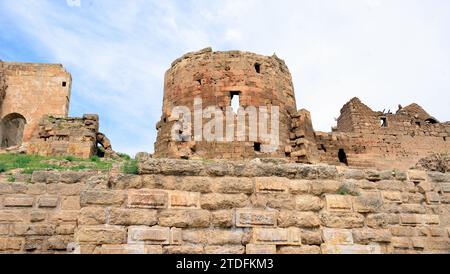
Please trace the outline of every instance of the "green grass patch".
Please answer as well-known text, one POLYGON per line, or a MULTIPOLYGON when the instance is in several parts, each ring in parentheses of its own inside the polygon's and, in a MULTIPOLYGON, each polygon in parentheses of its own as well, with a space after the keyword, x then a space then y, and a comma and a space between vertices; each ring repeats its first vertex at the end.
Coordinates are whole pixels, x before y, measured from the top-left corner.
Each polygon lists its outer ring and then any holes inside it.
POLYGON ((7 179, 9 183, 10 182, 12 183, 16 181, 16 177, 13 175, 9 175, 7 179))
POLYGON ((206 164, 210 164, 215 163, 215 161, 211 159, 201 159, 202 162, 206 164))
POLYGON ((122 169, 123 173, 128 174, 138 174, 138 168, 137 161, 133 159, 126 161, 123 165, 122 169))
POLYGON ((24 169, 22 172, 22 174, 31 174, 29 175, 33 174, 34 170, 35 172, 35 169, 27 168, 28 169, 24 169))
POLYGON ((343 183, 345 184, 341 185, 337 192, 338 195, 346 195, 359 196, 360 194, 356 186, 352 183, 343 183))
POLYGON ((6 172, 7 170, 7 168, 5 164, 1 163, 0 164, 0 173, 6 172))
POLYGON ((93 159, 79 159, 73 156, 59 157, 46 157, 35 155, 13 154, 0 154, 0 173, 6 172, 11 170, 22 169, 22 173, 27 174, 31 174, 37 170, 71 170, 75 171, 84 170, 111 170, 113 162, 110 160, 97 158, 93 159), (71 163, 68 165, 59 165, 57 161, 67 161, 71 163))
POLYGON ((89 159, 93 162, 99 162, 100 161, 100 157, 96 155, 94 156, 93 156, 89 159))
POLYGON ((64 159, 70 162, 73 162, 77 159, 73 156, 66 156, 64 159))
POLYGON ((118 153, 119 157, 123 159, 128 161, 132 160, 131 156, 127 155, 129 154, 122 153, 118 153))

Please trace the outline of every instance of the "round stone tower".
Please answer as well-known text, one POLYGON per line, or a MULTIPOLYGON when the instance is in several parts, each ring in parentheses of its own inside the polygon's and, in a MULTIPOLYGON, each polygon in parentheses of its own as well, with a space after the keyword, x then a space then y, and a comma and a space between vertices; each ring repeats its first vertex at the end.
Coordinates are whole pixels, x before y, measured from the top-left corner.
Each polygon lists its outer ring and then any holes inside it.
POLYGON ((155 157, 179 158, 228 159, 243 159, 267 157, 285 157, 285 147, 289 145, 289 135, 291 128, 291 115, 297 112, 293 85, 290 73, 283 60, 274 55, 269 57, 247 52, 233 51, 213 52, 210 47, 197 52, 189 53, 174 61, 165 76, 162 120, 157 125, 158 134, 155 146, 155 157))

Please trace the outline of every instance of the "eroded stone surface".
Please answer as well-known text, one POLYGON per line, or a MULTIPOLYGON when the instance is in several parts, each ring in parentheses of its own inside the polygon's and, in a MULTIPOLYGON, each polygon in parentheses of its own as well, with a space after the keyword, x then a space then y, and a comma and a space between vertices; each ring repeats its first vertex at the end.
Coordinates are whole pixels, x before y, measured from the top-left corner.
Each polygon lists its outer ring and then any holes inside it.
MULTIPOLYGON (((123 176, 116 180, 117 184, 108 184, 113 176, 82 172, 63 175, 58 172, 40 171, 33 174, 31 183, 11 183, 0 180, 0 187, 3 191, 0 197, 0 252, 37 253, 54 253, 75 252, 100 254, 121 253, 202 253, 257 254, 379 253, 450 253, 449 238, 450 211, 448 205, 445 176, 433 180, 428 177, 422 180, 416 175, 406 180, 402 177, 398 180, 389 172, 363 170, 357 177, 363 174, 374 182, 362 178, 359 183, 347 178, 349 173, 341 168, 337 172, 347 174, 341 177, 334 173, 319 173, 324 170, 332 170, 323 166, 296 164, 278 164, 278 173, 286 176, 267 177, 262 171, 260 177, 245 177, 240 170, 234 171, 234 165, 246 168, 240 163, 215 163, 215 167, 223 165, 229 168, 226 174, 211 174, 182 175, 191 165, 198 166, 198 161, 184 161, 183 166, 154 174, 123 176), (292 173, 301 170, 303 174, 316 174, 310 179, 297 179, 292 173), (228 178, 232 178, 230 187, 225 186, 228 178)), ((145 158, 157 166, 164 167, 168 160, 145 158)), ((268 163, 252 163, 252 167, 264 166, 268 163)))

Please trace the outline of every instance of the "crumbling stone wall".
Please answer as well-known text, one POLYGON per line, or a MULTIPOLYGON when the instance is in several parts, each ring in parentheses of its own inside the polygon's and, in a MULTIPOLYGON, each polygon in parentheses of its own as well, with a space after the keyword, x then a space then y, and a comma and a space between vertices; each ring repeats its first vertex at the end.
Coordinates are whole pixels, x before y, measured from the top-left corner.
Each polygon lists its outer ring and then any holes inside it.
MULTIPOLYGON (((435 153, 450 153, 450 127, 448 123, 441 123, 416 104, 400 107, 395 114, 389 110, 374 111, 355 97, 343 106, 335 128, 327 133, 314 131, 310 113, 306 110, 297 111, 291 77, 286 64, 275 56, 267 57, 240 51, 214 52, 208 48, 197 52, 189 53, 173 62, 172 67, 166 72, 164 88, 163 114, 157 126, 158 132, 154 156, 160 158, 172 158, 239 159, 273 157, 285 158, 302 163, 315 163, 322 162, 337 165, 383 169, 392 168, 407 169, 414 166, 421 159, 435 153), (193 125, 199 121, 203 125, 210 121, 203 116, 198 119, 191 117, 190 125, 186 117, 172 117, 172 109, 177 106, 185 106, 192 113, 210 106, 218 106, 222 111, 231 105, 231 99, 238 94, 240 98, 240 107, 274 105, 280 107, 280 145, 274 153, 265 153, 261 148, 265 145, 263 141, 227 141, 195 140, 201 132, 195 132, 193 125), (183 124, 186 128, 179 128, 180 140, 172 140, 172 131, 177 124, 183 124), (194 101, 196 97, 202 99, 202 105, 195 105, 194 101)), ((261 121, 253 122, 246 119, 246 129, 251 124, 261 127, 261 121)), ((225 125, 226 117, 223 117, 223 133, 228 129, 225 125)))
POLYGON ((441 123, 416 104, 412 104, 404 108, 400 106, 395 114, 390 111, 373 111, 357 98, 354 98, 341 109, 341 115, 338 119, 337 126, 332 133, 316 132, 316 141, 319 152, 320 161, 332 164, 343 163, 339 157, 339 150, 346 154, 348 165, 356 167, 369 167, 383 169, 393 167, 403 169, 407 169, 414 166, 421 159, 435 153, 450 153, 450 128, 448 123, 441 123))
POLYGON ((323 165, 311 165, 264 162, 214 162, 156 159, 146 157, 139 164, 140 175, 126 175, 91 172, 54 172, 38 171, 31 175, 19 175, 13 184, 0 177, 0 252, 15 253, 178 253, 231 253, 235 254, 272 253, 446 253, 450 253, 450 174, 410 170, 406 172, 390 170, 385 171, 359 170, 323 165))
POLYGON ((320 162, 332 164, 341 164, 338 155, 339 150, 345 151, 347 157, 349 166, 357 167, 385 169, 390 168, 407 169, 415 166, 420 159, 439 152, 445 154, 450 151, 450 143, 441 137, 419 136, 414 137, 406 135, 387 135, 371 134, 334 132, 332 133, 316 132, 320 159, 320 162))
POLYGON ((6 90, 8 86, 7 87, 6 75, 4 66, 4 62, 0 60, 0 112, 1 114, 1 110, 3 102, 3 101, 6 95, 6 90))
POLYGON ((343 106, 341 110, 341 114, 337 120, 337 131, 344 132, 360 132, 377 130, 380 126, 377 117, 377 113, 371 110, 368 106, 364 104, 357 98, 353 98, 347 103, 343 106))
POLYGON ((390 134, 427 136, 448 137, 447 127, 429 114, 419 105, 414 103, 403 108, 401 105, 395 114, 390 110, 378 111, 374 111, 364 104, 358 98, 354 98, 342 107, 340 116, 337 120, 337 127, 336 131, 343 132, 370 133, 375 133, 383 135, 390 134))
POLYGON ((313 128, 311 116, 310 112, 304 109, 303 109, 292 115, 292 129, 290 135, 290 146, 287 146, 286 151, 286 156, 290 156, 295 162, 308 163, 317 163, 318 159, 318 153, 316 141, 316 134, 313 128))
POLYGON ((23 142, 27 142, 32 138, 33 134, 37 129, 40 121, 43 115, 67 116, 68 111, 71 87, 71 75, 60 65, 33 63, 2 62, 3 72, 6 77, 7 87, 0 112, 0 121, 11 114, 23 116, 26 122, 23 134, 23 142))
MULTIPOLYGON (((291 124, 290 115, 296 112, 296 106, 293 86, 290 73, 284 62, 274 55, 269 57, 241 51, 214 52, 209 48, 197 52, 189 53, 173 62, 172 67, 165 73, 163 112, 161 120, 157 125, 158 135, 155 147, 155 157, 182 158, 211 158, 238 159, 272 156, 285 157, 285 146, 289 144, 289 136, 291 124), (251 106, 257 107, 264 106, 278 106, 280 110, 280 122, 279 126, 280 138, 280 143, 275 152, 268 153, 264 150, 265 140, 249 140, 247 135, 247 141, 224 142, 220 141, 195 141, 189 136, 181 142, 174 142, 171 137, 171 131, 174 124, 182 121, 183 118, 171 118, 173 107, 178 106, 185 106, 194 112, 194 97, 202 98, 202 106, 196 106, 197 109, 204 109, 209 106, 218 106, 222 111, 231 106, 231 100, 233 96, 239 96, 240 106, 245 108, 251 106)), ((250 125, 261 128, 261 120, 250 125)), ((210 119, 203 117, 203 124, 207 123, 210 119)), ((246 118, 246 128, 249 129, 249 122, 246 118)), ((225 122, 222 131, 226 132, 225 122)), ((268 122, 269 132, 272 127, 268 122)), ((192 128, 192 135, 196 134, 192 128)))
POLYGON ((39 125, 39 127, 35 134, 28 144, 27 149, 27 153, 31 154, 35 154, 43 156, 66 156, 70 155, 82 158, 89 158, 97 153, 97 137, 99 126, 99 122, 98 115, 85 115, 81 118, 60 117, 48 116, 44 116, 39 125))
POLYGON ((445 173, 446 172, 450 172, 450 155, 446 154, 433 154, 429 156, 421 159, 420 159, 415 167, 416 169, 432 171, 437 171, 445 173))
MULTIPOLYGON (((0 115, 2 112, 2 108, 4 99, 6 95, 7 83, 6 79, 6 75, 4 66, 4 62, 0 60, 0 115)), ((4 128, 4 124, 0 119, 0 147, 4 146, 2 145, 4 137, 3 138, 4 134, 5 136, 3 126, 4 128)))

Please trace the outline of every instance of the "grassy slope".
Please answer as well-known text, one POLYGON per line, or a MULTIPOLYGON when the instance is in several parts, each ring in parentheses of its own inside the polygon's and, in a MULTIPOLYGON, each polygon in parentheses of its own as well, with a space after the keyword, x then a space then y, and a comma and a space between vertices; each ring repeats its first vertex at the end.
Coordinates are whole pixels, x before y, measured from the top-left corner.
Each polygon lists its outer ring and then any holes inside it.
POLYGON ((112 166, 113 161, 109 160, 101 159, 97 157, 93 157, 90 159, 79 159, 70 156, 66 157, 44 157, 36 155, 10 154, 0 154, 0 173, 22 168, 22 173, 30 174, 36 170, 93 170, 91 169, 100 170, 110 170, 112 166), (70 166, 62 166, 55 163, 49 163, 48 160, 65 161, 63 160, 70 162, 70 166))

